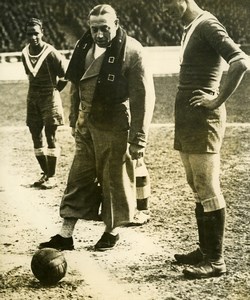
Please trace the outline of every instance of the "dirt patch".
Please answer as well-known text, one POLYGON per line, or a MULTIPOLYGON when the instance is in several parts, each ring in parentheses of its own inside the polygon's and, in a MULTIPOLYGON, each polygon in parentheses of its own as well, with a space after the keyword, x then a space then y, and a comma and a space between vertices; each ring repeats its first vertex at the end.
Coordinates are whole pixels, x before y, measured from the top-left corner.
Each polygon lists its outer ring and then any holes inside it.
POLYGON ((68 271, 64 279, 52 287, 43 287, 34 277, 30 269, 30 262, 38 244, 57 232, 61 221, 58 214, 58 210, 74 151, 74 142, 68 127, 59 128, 58 140, 62 147, 62 152, 58 169, 58 188, 51 190, 38 190, 27 187, 40 173, 33 154, 31 139, 26 127, 0 127, 0 137, 2 143, 0 151, 1 175, 0 198, 1 204, 0 215, 1 219, 0 228, 1 233, 0 244, 0 299, 88 299, 113 300, 132 299, 139 300, 194 299, 212 299, 245 300, 250 298, 250 235, 249 231, 250 209, 250 192, 249 188, 250 166, 250 126, 228 126, 222 152, 222 169, 221 180, 228 213, 225 242, 225 253, 228 272, 224 277, 201 280, 185 280, 182 275, 182 267, 172 264, 174 252, 188 251, 196 247, 197 237, 194 213, 194 201, 185 180, 184 171, 177 152, 172 150, 173 138, 173 126, 167 127, 151 127, 146 159, 152 181, 151 220, 148 224, 140 227, 122 229, 120 242, 116 248, 109 252, 99 253, 93 251, 93 246, 103 231, 103 223, 78 221, 75 232, 75 251, 66 251, 65 256, 68 263, 68 271))

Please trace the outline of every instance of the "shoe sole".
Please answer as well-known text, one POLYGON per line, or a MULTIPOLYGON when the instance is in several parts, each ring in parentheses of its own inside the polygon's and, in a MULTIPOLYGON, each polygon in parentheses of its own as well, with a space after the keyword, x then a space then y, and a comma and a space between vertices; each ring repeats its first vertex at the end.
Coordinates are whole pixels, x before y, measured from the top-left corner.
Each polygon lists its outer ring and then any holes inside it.
POLYGON ((183 271, 183 275, 184 273, 185 278, 190 279, 203 279, 215 277, 219 277, 227 273, 225 272, 227 271, 219 272, 218 273, 216 272, 205 275, 199 275, 188 272, 183 271))
POLYGON ((144 222, 140 222, 134 221, 129 223, 123 226, 126 227, 141 226, 146 224, 149 223, 150 219, 146 220, 144 222))
POLYGON ((41 183, 36 182, 30 185, 34 187, 39 187, 44 184, 44 183, 39 182, 41 183))
POLYGON ((49 248, 55 249, 60 251, 64 251, 69 250, 70 251, 75 249, 74 246, 70 247, 58 247, 44 246, 38 246, 38 249, 49 248))
POLYGON ((113 247, 103 248, 96 248, 95 246, 94 250, 97 251, 102 252, 114 249, 115 247, 114 245, 113 247))
POLYGON ((52 186, 47 186, 43 184, 42 183, 39 187, 44 190, 49 189, 50 189, 54 188, 58 186, 57 184, 52 186))
POLYGON ((108 247, 102 247, 102 248, 94 246, 94 250, 97 251, 101 252, 111 250, 113 249, 117 246, 118 242, 118 240, 115 244, 115 245, 108 247))
POLYGON ((182 265, 182 264, 185 265, 190 265, 194 266, 202 262, 202 260, 194 262, 181 261, 176 259, 176 257, 174 263, 182 265))

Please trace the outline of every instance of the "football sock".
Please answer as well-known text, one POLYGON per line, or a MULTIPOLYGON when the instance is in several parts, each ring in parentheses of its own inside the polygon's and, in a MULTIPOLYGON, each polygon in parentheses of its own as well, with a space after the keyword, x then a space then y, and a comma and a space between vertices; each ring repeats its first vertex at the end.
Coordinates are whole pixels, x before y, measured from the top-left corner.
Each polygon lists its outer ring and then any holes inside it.
POLYGON ((59 233, 62 237, 67 238, 72 237, 75 226, 75 223, 76 225, 78 219, 74 218, 64 218, 60 233, 59 233))

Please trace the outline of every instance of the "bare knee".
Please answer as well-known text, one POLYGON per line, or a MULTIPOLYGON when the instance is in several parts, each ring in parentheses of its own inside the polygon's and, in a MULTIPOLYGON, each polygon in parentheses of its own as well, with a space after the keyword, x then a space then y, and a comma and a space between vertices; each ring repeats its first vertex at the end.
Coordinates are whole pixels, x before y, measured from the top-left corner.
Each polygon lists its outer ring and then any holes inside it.
POLYGON ((48 146, 48 148, 55 148, 56 146, 56 133, 57 127, 56 125, 53 125, 49 126, 45 126, 45 133, 48 146))
POLYGON ((208 176, 207 178, 206 174, 195 175, 195 184, 194 182, 195 189, 201 199, 206 199, 216 197, 220 197, 221 193, 221 191, 219 179, 215 180, 214 178, 212 179, 208 176))

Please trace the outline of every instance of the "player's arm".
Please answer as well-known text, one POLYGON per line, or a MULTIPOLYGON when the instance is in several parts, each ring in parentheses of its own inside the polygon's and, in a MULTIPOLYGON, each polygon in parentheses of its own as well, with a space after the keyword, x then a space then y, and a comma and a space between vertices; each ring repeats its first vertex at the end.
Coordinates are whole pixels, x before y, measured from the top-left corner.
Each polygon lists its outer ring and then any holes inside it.
POLYGON ((232 95, 239 85, 244 75, 248 68, 248 64, 247 59, 238 59, 240 60, 233 61, 230 63, 226 78, 224 83, 217 98, 215 99, 214 104, 215 107, 218 107, 223 103, 232 95))
POLYGON ((21 59, 25 70, 26 75, 30 74, 29 73, 29 69, 28 69, 24 54, 22 53, 21 59))
POLYGON ((58 78, 59 76, 59 79, 57 83, 56 89, 60 92, 64 89, 67 84, 68 80, 65 79, 66 67, 66 60, 64 56, 58 51, 55 48, 53 54, 52 52, 54 67, 55 68, 58 78))
POLYGON ((249 58, 229 36, 226 30, 223 25, 222 26, 218 20, 211 19, 203 25, 203 30, 201 34, 203 39, 211 45, 221 56, 229 65, 229 67, 225 81, 218 95, 209 95, 203 91, 197 90, 193 91, 194 95, 190 100, 190 104, 194 107, 202 106, 209 109, 216 109, 222 104, 232 95, 239 85, 245 73, 249 67, 249 58))
POLYGON ((217 108, 221 105, 232 95, 239 85, 245 73, 249 67, 249 63, 247 58, 243 58, 241 59, 235 60, 230 63, 226 78, 224 83, 220 90, 220 92, 217 96, 213 96, 206 93, 200 90, 192 91, 196 95, 190 99, 190 105, 194 107, 198 107, 202 106, 212 110, 217 108))

